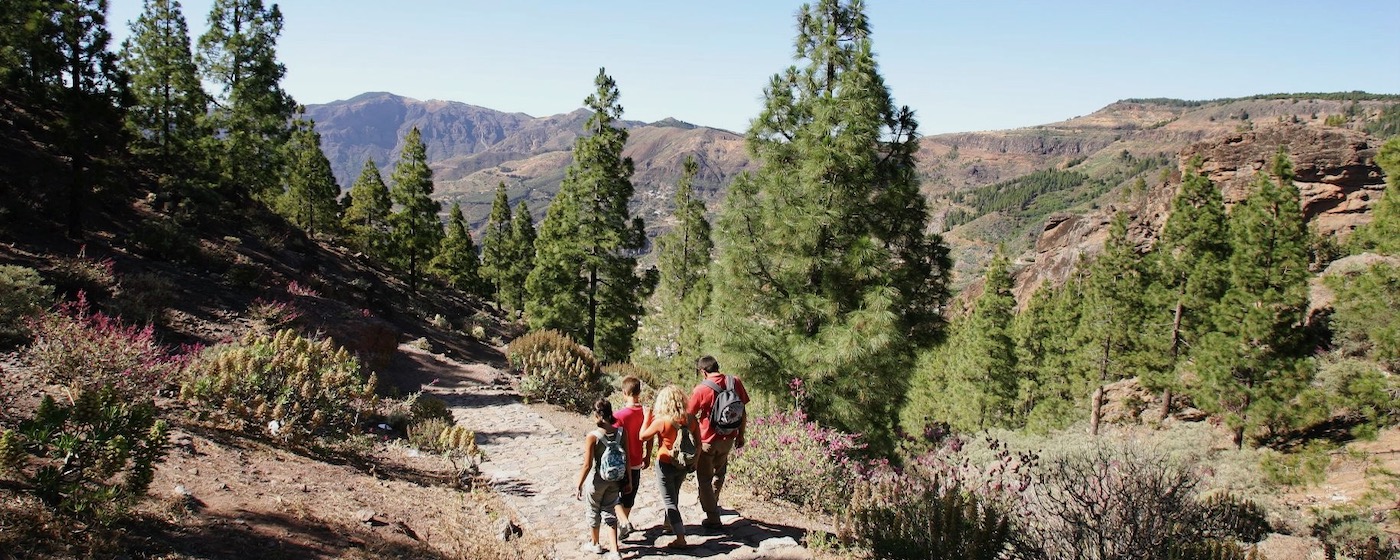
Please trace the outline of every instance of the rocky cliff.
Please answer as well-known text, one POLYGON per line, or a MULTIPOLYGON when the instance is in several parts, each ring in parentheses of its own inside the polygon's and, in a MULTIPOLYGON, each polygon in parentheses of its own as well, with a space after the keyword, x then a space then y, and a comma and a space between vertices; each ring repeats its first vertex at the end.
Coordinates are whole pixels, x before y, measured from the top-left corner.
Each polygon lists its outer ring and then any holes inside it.
POLYGON ((1370 219, 1370 208, 1384 189, 1384 176, 1374 160, 1380 141, 1362 132, 1343 128, 1284 123, 1243 132, 1220 135, 1185 147, 1179 154, 1176 174, 1150 185, 1146 192, 1126 197, 1089 212, 1057 214, 1045 223, 1031 255, 1026 256, 1016 278, 1016 296, 1023 304, 1042 283, 1060 284, 1069 276, 1080 259, 1091 258, 1101 251, 1112 215, 1125 211, 1132 217, 1129 236, 1145 251, 1156 239, 1169 214, 1171 201, 1180 185, 1181 172, 1193 158, 1201 158, 1201 172, 1219 186, 1228 207, 1244 199, 1258 172, 1266 172, 1281 146, 1292 160, 1304 214, 1319 234, 1342 238, 1370 219))

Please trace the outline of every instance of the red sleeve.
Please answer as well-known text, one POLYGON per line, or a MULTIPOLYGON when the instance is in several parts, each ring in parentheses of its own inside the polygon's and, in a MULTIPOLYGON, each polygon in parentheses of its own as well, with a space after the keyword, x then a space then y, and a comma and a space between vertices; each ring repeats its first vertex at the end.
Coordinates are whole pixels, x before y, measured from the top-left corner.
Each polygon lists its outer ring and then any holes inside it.
POLYGON ((702 411, 708 412, 708 408, 704 403, 706 395, 712 394, 712 392, 707 386, 700 384, 694 388, 687 404, 687 413, 698 417, 702 411))
POLYGON ((743 403, 747 404, 751 401, 741 378, 734 377, 735 385, 735 391, 738 395, 743 403))

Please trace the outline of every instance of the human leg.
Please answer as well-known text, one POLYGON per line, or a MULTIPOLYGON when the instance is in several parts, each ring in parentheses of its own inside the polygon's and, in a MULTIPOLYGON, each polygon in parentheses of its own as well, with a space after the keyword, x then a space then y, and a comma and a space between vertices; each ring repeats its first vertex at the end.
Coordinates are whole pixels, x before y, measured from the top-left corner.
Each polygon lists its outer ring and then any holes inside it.
POLYGON ((628 482, 630 482, 630 492, 622 492, 619 499, 619 503, 615 510, 618 520, 618 526, 621 533, 621 537, 625 538, 633 529, 630 519, 630 513, 635 503, 635 499, 640 485, 641 473, 641 468, 629 468, 627 472, 628 482))
POLYGON ((718 502, 718 495, 723 486, 724 478, 727 468, 729 454, 733 447, 733 440, 721 440, 717 439, 702 445, 701 459, 697 463, 697 472, 705 468, 705 473, 699 474, 699 496, 702 509, 707 516, 701 525, 708 528, 719 528, 721 524, 718 502))
POLYGON ((685 472, 667 463, 657 462, 658 477, 662 486, 663 499, 666 509, 665 517, 668 525, 677 538, 668 546, 674 547, 681 546, 686 546, 685 528, 680 509, 679 498, 680 488, 685 478, 685 472))

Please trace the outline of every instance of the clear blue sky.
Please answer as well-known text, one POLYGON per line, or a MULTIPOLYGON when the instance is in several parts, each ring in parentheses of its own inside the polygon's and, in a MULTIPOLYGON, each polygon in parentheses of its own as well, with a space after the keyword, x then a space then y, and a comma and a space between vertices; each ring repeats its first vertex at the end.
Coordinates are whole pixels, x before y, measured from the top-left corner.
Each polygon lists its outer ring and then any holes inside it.
MULTIPOLYGON (((1040 125, 1092 112, 1120 98, 1143 97, 1207 99, 1269 93, 1365 90, 1374 93, 1400 93, 1400 0, 1234 1, 1230 0, 1084 1, 867 1, 878 62, 897 103, 915 108, 924 134, 1040 125)), ((600 66, 617 80, 627 120, 655 121, 666 117, 742 132, 760 109, 762 90, 771 76, 791 64, 797 1, 757 0, 662 1, 646 0, 491 0, 286 0, 280 3, 286 23, 277 51, 288 70, 283 86, 302 104, 324 103, 371 91, 387 91, 419 99, 444 99, 540 117, 580 108, 600 66)), ((141 10, 141 0, 110 0, 109 22, 117 45, 141 10)), ((212 0, 182 1, 194 38, 203 33, 212 0)))

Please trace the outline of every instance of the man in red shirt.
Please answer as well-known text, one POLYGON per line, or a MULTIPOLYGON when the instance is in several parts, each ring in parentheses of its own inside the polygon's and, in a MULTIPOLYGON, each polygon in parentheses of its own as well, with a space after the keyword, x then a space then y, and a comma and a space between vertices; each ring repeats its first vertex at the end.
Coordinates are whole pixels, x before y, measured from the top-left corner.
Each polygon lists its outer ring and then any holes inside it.
POLYGON ((720 392, 729 389, 728 384, 732 382, 734 391, 742 403, 748 404, 749 397, 740 379, 722 374, 716 359, 710 355, 697 360, 697 369, 702 378, 701 382, 694 388, 687 404, 687 412, 698 419, 701 445, 698 451, 696 468, 700 504, 707 517, 701 525, 708 530, 722 528, 717 497, 722 490, 730 453, 736 446, 741 448, 745 445, 744 432, 747 417, 743 414, 736 430, 726 434, 713 417, 716 399, 720 392))

